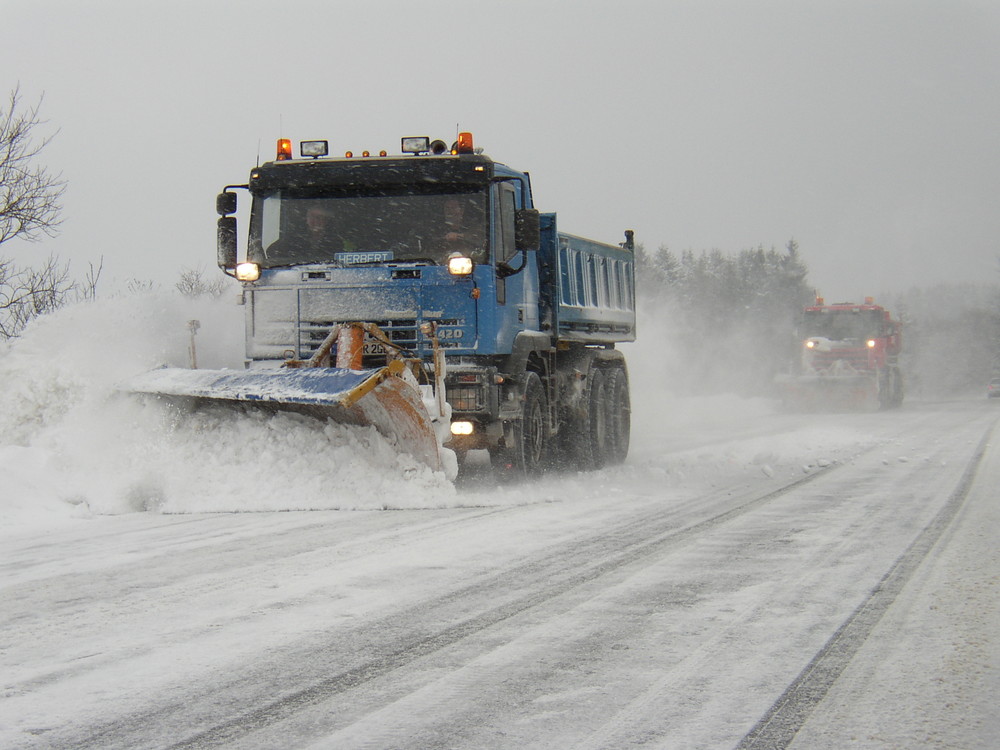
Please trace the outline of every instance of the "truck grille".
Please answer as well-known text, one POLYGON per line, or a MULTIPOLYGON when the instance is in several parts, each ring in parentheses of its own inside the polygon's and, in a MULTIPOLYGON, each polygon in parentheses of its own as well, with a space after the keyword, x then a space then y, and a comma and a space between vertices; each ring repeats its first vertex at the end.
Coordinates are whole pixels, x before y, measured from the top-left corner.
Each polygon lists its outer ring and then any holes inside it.
POLYGON ((869 358, 867 349, 859 350, 840 350, 832 352, 815 352, 811 354, 810 364, 813 369, 818 371, 827 370, 834 367, 841 369, 847 367, 860 371, 869 371, 869 358))
MULTIPOLYGON (((396 319, 394 320, 373 321, 392 342, 403 348, 412 355, 426 359, 430 357, 432 352, 431 344, 420 333, 421 319, 396 319)), ((298 357, 307 360, 317 350, 337 321, 302 321, 299 326, 298 357)), ((384 363, 384 357, 377 353, 365 356, 365 366, 373 366, 384 363)), ((437 320, 440 326, 458 326, 465 322, 457 319, 437 320)), ((457 348, 460 342, 443 340, 439 342, 442 348, 457 348)))
POLYGON ((478 385, 456 385, 448 384, 446 387, 446 396, 448 401, 454 410, 460 412, 472 412, 481 411, 485 408, 484 389, 478 385))

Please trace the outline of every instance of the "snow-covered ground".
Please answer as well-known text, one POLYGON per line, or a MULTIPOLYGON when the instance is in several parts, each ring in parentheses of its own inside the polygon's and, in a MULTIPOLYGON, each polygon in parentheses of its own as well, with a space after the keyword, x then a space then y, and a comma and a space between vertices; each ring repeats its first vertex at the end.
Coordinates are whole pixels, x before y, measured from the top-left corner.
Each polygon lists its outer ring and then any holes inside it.
POLYGON ((627 464, 600 472, 551 475, 526 485, 495 485, 485 464, 455 483, 397 454, 372 430, 208 410, 186 415, 117 395, 117 384, 158 364, 186 365, 191 318, 202 322, 196 338, 199 366, 239 368, 242 355, 242 310, 231 303, 164 296, 119 298, 82 305, 45 317, 0 352, 0 682, 0 747, 735 747, 814 657, 829 665, 828 641, 897 565, 902 588, 879 621, 844 632, 853 649, 795 736, 794 747, 991 747, 1000 730, 991 699, 999 686, 1000 574, 996 496, 1000 454, 988 441, 1000 407, 984 400, 915 404, 884 414, 787 415, 766 400, 673 398, 659 381, 664 351, 636 344, 627 348, 634 394, 633 445, 627 464), (963 489, 963 476, 982 443, 982 463, 963 489), (934 542, 921 556, 910 550, 921 538, 934 542))

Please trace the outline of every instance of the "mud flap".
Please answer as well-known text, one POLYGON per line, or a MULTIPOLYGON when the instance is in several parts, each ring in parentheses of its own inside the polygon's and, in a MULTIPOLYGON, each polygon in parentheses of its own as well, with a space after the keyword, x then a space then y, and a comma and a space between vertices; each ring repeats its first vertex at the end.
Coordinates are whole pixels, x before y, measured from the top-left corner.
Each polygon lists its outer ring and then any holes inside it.
POLYGON ((251 370, 240 371, 164 368, 141 374, 121 386, 119 390, 187 403, 220 403, 274 411, 290 411, 349 425, 373 426, 400 451, 407 453, 435 470, 442 470, 441 448, 418 386, 407 378, 406 365, 400 361, 392 361, 386 367, 363 370, 320 367, 297 369, 251 370))

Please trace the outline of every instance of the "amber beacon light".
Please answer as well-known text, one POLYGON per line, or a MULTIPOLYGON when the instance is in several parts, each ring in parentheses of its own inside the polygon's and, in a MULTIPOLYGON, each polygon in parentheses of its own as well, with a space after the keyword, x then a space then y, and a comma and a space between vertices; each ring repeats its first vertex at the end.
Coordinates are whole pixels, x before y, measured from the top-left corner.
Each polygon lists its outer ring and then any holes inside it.
POLYGON ((457 154, 470 154, 474 153, 473 137, 471 132, 461 132, 458 136, 455 150, 457 154))

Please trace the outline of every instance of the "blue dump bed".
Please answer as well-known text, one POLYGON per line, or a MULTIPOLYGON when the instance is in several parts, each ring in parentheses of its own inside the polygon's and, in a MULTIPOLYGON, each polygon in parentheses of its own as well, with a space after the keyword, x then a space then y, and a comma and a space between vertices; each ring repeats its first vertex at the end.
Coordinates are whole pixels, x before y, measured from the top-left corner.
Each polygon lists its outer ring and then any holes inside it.
POLYGON ((555 214, 541 214, 541 232, 540 265, 543 270, 541 282, 543 304, 550 312, 553 326, 558 340, 594 343, 628 342, 635 340, 635 260, 633 251, 619 246, 602 243, 557 231, 555 214))

